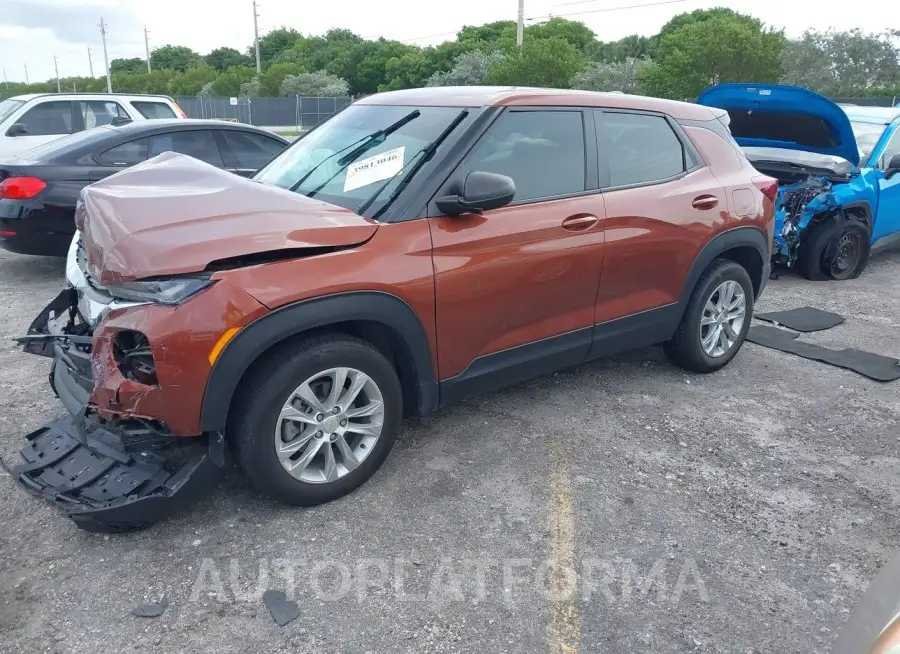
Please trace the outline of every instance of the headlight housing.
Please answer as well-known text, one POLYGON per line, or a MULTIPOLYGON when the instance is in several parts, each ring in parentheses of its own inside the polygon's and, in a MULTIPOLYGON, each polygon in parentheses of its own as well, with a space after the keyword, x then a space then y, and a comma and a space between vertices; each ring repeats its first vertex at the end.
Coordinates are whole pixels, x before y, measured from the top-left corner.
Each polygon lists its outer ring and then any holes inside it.
POLYGON ((117 299, 135 302, 145 302, 169 305, 179 304, 215 283, 206 276, 189 276, 155 280, 149 280, 106 285, 107 292, 117 299))

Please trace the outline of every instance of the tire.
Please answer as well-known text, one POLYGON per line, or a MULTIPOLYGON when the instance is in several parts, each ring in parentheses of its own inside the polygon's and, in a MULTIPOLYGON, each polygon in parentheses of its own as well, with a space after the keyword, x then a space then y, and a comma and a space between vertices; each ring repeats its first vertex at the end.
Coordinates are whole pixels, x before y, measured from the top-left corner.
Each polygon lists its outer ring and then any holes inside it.
POLYGON ((858 277, 866 267, 869 259, 871 246, 871 236, 866 226, 860 221, 850 218, 845 221, 839 232, 831 222, 818 224, 811 227, 802 242, 797 264, 797 268, 804 277, 812 281, 835 280, 844 280, 858 277), (847 247, 853 252, 848 255, 847 247))
POLYGON ((317 336, 286 344, 257 362, 239 386, 238 400, 229 413, 226 436, 240 468, 257 489, 283 503, 298 506, 311 506, 331 501, 350 493, 369 479, 386 459, 395 441, 402 414, 402 389, 395 369, 384 355, 367 342, 349 335, 334 334, 317 336), (323 399, 335 384, 336 369, 349 370, 340 392, 350 392, 363 377, 369 378, 348 409, 358 412, 360 402, 369 403, 361 410, 369 410, 381 398, 381 416, 345 417, 345 413, 319 413, 304 399, 293 394, 307 381, 317 379, 307 385, 316 395, 322 409, 330 405, 323 399), (287 457, 276 452, 276 446, 287 452, 302 442, 309 443, 287 457), (373 431, 380 420, 381 428, 375 440, 354 430, 373 431), (304 466, 302 460, 318 444, 318 451, 304 466), (355 443, 356 452, 350 459, 343 454, 355 443), (283 412, 290 413, 291 419, 281 418, 283 412), (295 466, 290 473, 286 466, 295 466), (321 376, 326 370, 333 374, 321 376))
MULTIPOLYGON (((753 313, 754 297, 753 285, 748 273, 741 265, 729 260, 716 259, 700 277, 689 300, 680 324, 673 338, 664 344, 664 350, 672 362, 682 368, 699 373, 710 373, 720 369, 729 363, 741 348, 749 329, 753 313), (715 304, 717 300, 723 300, 726 296, 721 296, 721 288, 725 285, 734 291, 732 298, 736 302, 739 296, 738 289, 743 293, 743 319, 737 330, 737 320, 727 322, 736 335, 727 348, 717 346, 720 341, 713 342, 714 349, 709 353, 704 347, 703 336, 711 336, 710 330, 715 328, 717 324, 701 325, 709 303, 715 304)), ((721 329, 727 342, 728 336, 723 325, 721 329)), ((734 311, 725 315, 733 315, 734 311)))

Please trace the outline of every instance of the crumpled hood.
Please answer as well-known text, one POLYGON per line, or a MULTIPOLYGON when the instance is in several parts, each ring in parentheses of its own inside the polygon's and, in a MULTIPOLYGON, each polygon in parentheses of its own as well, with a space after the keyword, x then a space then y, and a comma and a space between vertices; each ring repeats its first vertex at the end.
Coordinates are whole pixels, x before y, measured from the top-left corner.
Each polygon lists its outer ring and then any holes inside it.
POLYGON ((286 249, 328 248, 357 245, 369 239, 378 228, 377 223, 345 209, 282 189, 257 183, 184 155, 167 152, 86 187, 81 193, 81 205, 76 213, 76 224, 82 231, 88 272, 103 285, 146 278, 203 271, 212 261, 286 249))
POLYGON ((841 157, 855 166, 859 164, 860 155, 849 117, 838 105, 826 98, 805 88, 781 85, 720 84, 707 89, 696 99, 699 104, 724 109, 729 112, 731 133, 740 146, 788 149, 841 157))

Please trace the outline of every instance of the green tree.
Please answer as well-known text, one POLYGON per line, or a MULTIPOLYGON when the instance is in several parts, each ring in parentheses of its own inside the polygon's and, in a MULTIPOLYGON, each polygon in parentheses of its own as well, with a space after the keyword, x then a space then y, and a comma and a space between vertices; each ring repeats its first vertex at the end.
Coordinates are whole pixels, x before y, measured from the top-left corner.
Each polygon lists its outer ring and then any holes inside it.
POLYGON ((165 45, 152 51, 150 56, 152 68, 180 71, 185 71, 189 68, 201 62, 202 59, 200 55, 191 49, 183 46, 169 45, 165 45))
POLYGON ((266 97, 278 96, 284 79, 290 75, 296 75, 307 72, 305 67, 299 64, 285 63, 272 63, 258 78, 260 86, 259 95, 266 97))
POLYGON ((671 31, 661 38, 656 58, 658 66, 645 69, 638 78, 642 86, 651 95, 681 99, 693 98, 709 85, 727 82, 778 82, 781 77, 781 56, 786 44, 783 33, 764 29, 759 21, 742 16, 718 15, 705 20, 690 22, 671 31))
POLYGON ((900 85, 900 48, 893 45, 891 31, 880 34, 865 34, 860 29, 840 32, 831 31, 821 32, 812 30, 805 32, 802 38, 788 43, 782 59, 785 83, 803 86, 824 94, 848 97, 883 93, 891 96, 890 90, 900 85))
POLYGON ((660 30, 656 36, 659 41, 669 34, 685 26, 714 19, 738 20, 760 28, 762 27, 761 21, 751 16, 739 13, 727 8, 720 7, 709 9, 700 9, 689 12, 678 14, 668 21, 660 30))
POLYGON ((121 73, 132 74, 140 74, 146 72, 147 68, 147 64, 145 60, 140 58, 130 58, 126 59, 121 58, 110 61, 110 74, 117 74, 121 73))
MULTIPOLYGON (((111 75, 112 88, 114 92, 127 93, 143 93, 166 94, 170 92, 169 85, 176 72, 169 70, 154 70, 148 74, 145 69, 144 72, 137 74, 123 73, 111 75)), ((103 82, 105 89, 105 80, 103 82)))
POLYGON ((484 81, 485 84, 513 85, 555 88, 568 88, 573 77, 587 67, 587 58, 577 48, 562 38, 555 37, 546 39, 529 39, 524 41, 522 48, 507 56, 490 67, 484 81))
POLYGON ((571 81, 571 88, 602 92, 617 91, 625 93, 640 93, 642 89, 639 81, 640 75, 646 75, 646 71, 657 66, 650 58, 629 58, 622 62, 595 63, 592 68, 575 75, 571 81))
POLYGON ((220 72, 227 71, 229 68, 253 65, 254 61, 234 48, 226 47, 220 47, 213 50, 204 57, 206 63, 214 69, 220 72))
POLYGON ((215 81, 217 77, 215 70, 205 64, 201 66, 195 66, 173 76, 169 85, 169 90, 172 95, 190 96, 200 94, 205 87, 215 81))
POLYGON ((504 59, 505 55, 501 52, 485 53, 478 50, 464 53, 457 57, 451 69, 447 71, 435 72, 426 82, 426 86, 462 86, 481 85, 484 81, 490 68, 504 59))
POLYGON ((586 52, 589 45, 597 40, 595 33, 582 23, 561 18, 553 18, 547 21, 528 27, 524 30, 523 40, 535 38, 542 39, 558 37, 566 41, 579 50, 586 52))
MULTIPOLYGON (((267 68, 270 64, 274 62, 287 50, 291 48, 296 40, 302 36, 301 34, 292 28, 282 27, 271 31, 259 38, 260 57, 263 69, 267 68)), ((255 63, 255 50, 252 45, 248 50, 248 54, 255 63)))
POLYGON ((591 60, 599 62, 624 62, 630 58, 640 59, 654 57, 658 46, 657 36, 647 37, 636 35, 630 35, 617 41, 609 42, 594 41, 586 46, 585 50, 591 60))
POLYGON ((498 21, 479 26, 465 26, 457 33, 457 41, 467 50, 480 50, 484 52, 492 52, 497 50, 510 51, 515 47, 516 37, 516 23, 512 21, 498 21))
POLYGON ((416 54, 420 51, 416 47, 396 41, 381 38, 375 41, 364 41, 354 45, 349 62, 350 69, 346 78, 350 85, 351 92, 355 94, 364 94, 375 93, 388 82, 388 62, 395 58, 399 59, 408 54, 416 54))
POLYGON ((209 88, 210 95, 218 97, 236 97, 241 95, 241 85, 253 80, 256 74, 255 68, 247 66, 235 66, 219 74, 211 84, 209 88))
POLYGON ((281 96, 320 97, 347 96, 349 87, 346 81, 323 71, 317 71, 310 73, 301 73, 297 75, 289 75, 283 79, 280 91, 281 96))

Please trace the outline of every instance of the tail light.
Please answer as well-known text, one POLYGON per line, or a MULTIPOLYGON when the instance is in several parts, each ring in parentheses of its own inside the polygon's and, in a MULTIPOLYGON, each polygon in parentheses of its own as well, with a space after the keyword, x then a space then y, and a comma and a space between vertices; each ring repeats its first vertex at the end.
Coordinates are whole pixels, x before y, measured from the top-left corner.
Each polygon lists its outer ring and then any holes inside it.
POLYGON ((43 180, 32 177, 9 177, 0 182, 0 199, 4 199, 25 200, 33 198, 39 194, 46 188, 46 184, 43 180))
POLYGON ((778 190, 778 180, 767 176, 757 176, 752 179, 753 184, 771 201, 774 202, 777 196, 778 190))
POLYGON ((187 115, 184 111, 178 104, 178 103, 173 101, 173 103, 177 111, 181 118, 186 119, 187 115))

